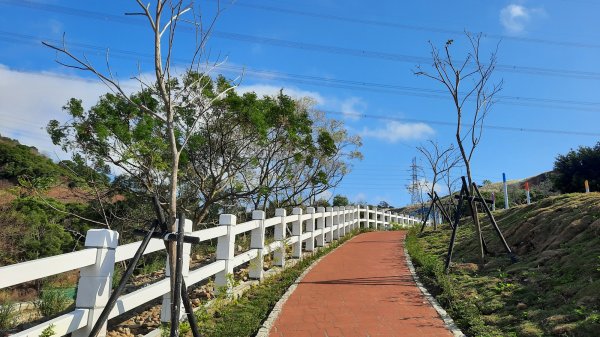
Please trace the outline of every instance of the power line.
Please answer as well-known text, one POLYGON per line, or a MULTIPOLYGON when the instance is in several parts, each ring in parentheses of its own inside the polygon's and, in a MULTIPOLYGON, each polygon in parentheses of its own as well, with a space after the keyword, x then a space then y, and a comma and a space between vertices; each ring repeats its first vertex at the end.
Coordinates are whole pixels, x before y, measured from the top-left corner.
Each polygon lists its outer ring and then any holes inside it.
MULTIPOLYGON (((282 47, 336 54, 347 55, 358 57, 380 59, 391 61, 413 63, 427 63, 431 61, 429 57, 425 57, 367 50, 300 42, 289 40, 270 38, 252 35, 219 31, 213 31, 212 36, 225 39, 271 45, 282 47)), ((77 16, 90 18, 103 21, 111 21, 131 25, 140 25, 145 23, 140 20, 131 20, 122 16, 62 6, 46 4, 30 1, 0 0, 0 2, 9 5, 35 9, 77 16)), ((495 67, 500 71, 515 73, 520 74, 526 73, 539 76, 569 77, 579 79, 600 80, 600 73, 596 72, 558 69, 499 64, 495 67)), ((190 25, 182 28, 194 29, 190 25)))
MULTIPOLYGON (((451 126, 456 127, 456 124, 452 122, 418 119, 404 118, 390 116, 370 114, 358 113, 351 114, 337 111, 325 110, 321 110, 328 114, 357 117, 362 118, 375 119, 393 121, 415 123, 423 123, 436 125, 451 126)), ((526 132, 551 134, 568 135, 590 136, 599 137, 600 133, 576 131, 550 129, 528 128, 524 128, 505 126, 489 125, 485 124, 484 129, 490 129, 507 131, 526 132)), ((472 127, 472 124, 467 124, 463 123, 463 127, 472 127)))
MULTIPOLYGON (((400 29, 405 30, 422 31, 445 34, 460 35, 464 35, 464 31, 454 30, 428 26, 422 26, 402 24, 394 22, 376 20, 362 19, 307 11, 295 9, 291 9, 273 6, 264 5, 252 3, 246 3, 242 1, 236 1, 234 6, 244 7, 264 11, 268 11, 315 18, 366 25, 400 29)), ((600 48, 600 44, 583 43, 568 41, 560 41, 537 38, 531 38, 497 34, 482 32, 487 37, 502 40, 512 40, 520 42, 542 44, 571 47, 584 48, 600 48)))
MULTIPOLYGON (((387 84, 355 80, 337 79, 308 75, 304 75, 266 70, 260 70, 223 64, 219 68, 251 75, 262 78, 282 80, 286 82, 337 88, 385 93, 409 96, 449 100, 445 90, 423 88, 391 84, 387 84)), ((518 106, 533 106, 547 108, 599 112, 600 108, 600 102, 568 100, 515 96, 498 95, 498 104, 518 106)), ((45 39, 30 35, 10 32, 0 31, 0 41, 14 42, 18 43, 22 40, 26 43, 43 40, 47 42, 60 43, 63 42, 55 39, 45 39)), ((144 58, 150 60, 154 59, 152 55, 119 49, 111 49, 110 55, 133 59, 144 58)), ((94 45, 70 41, 69 45, 81 50, 90 50, 100 52, 106 52, 105 48, 94 45)), ((174 58, 175 61, 184 62, 181 58, 174 58)))

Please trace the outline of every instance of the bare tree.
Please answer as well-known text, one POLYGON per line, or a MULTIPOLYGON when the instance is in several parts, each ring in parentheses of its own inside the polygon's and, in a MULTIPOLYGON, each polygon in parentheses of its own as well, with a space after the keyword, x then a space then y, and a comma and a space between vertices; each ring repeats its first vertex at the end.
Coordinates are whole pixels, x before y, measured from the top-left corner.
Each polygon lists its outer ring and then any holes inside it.
MULTIPOLYGON (((422 153, 426 160, 428 165, 428 168, 431 174, 431 183, 426 187, 430 195, 433 196, 437 185, 451 169, 455 167, 459 162, 461 157, 457 156, 453 143, 446 149, 440 148, 440 147, 437 141, 429 140, 429 146, 422 145, 417 147, 417 150, 422 153)), ((437 229, 437 221, 434 215, 434 229, 437 229)), ((448 198, 452 198, 451 192, 448 198)), ((432 205, 435 209, 435 205, 432 205)))
MULTIPOLYGON (((447 89, 452 99, 456 115, 457 124, 455 137, 465 166, 469 187, 473 193, 472 182, 471 160, 476 148, 480 142, 483 131, 484 121, 495 101, 496 94, 501 90, 503 82, 495 83, 491 82, 493 72, 496 68, 498 45, 494 51, 490 53, 489 57, 486 62, 480 53, 481 33, 474 35, 466 33, 470 51, 463 60, 458 60, 451 50, 454 40, 448 40, 445 44, 442 52, 430 41, 433 72, 423 71, 420 66, 415 70, 416 75, 430 78, 438 82, 447 89)), ((474 216, 476 230, 479 242, 481 263, 485 260, 479 220, 474 216)), ((473 201, 472 209, 476 210, 476 206, 473 201)))
MULTIPOLYGON (((168 214, 167 225, 170 231, 176 231, 175 220, 178 209, 179 166, 182 154, 201 118, 220 98, 223 93, 211 98, 203 95, 204 89, 211 83, 210 70, 215 64, 211 65, 205 58, 205 47, 212 28, 221 10, 218 5, 214 18, 205 25, 199 10, 199 5, 189 4, 175 0, 157 0, 152 4, 138 0, 134 3, 140 11, 126 14, 144 17, 151 34, 148 43, 153 48, 153 77, 151 83, 144 82, 138 69, 137 79, 143 92, 148 92, 152 99, 136 98, 128 95, 111 69, 108 52, 106 56, 106 70, 101 70, 85 55, 78 56, 71 52, 66 43, 59 45, 43 42, 43 44, 57 51, 63 60, 57 58, 57 62, 67 67, 92 73, 112 91, 119 99, 132 105, 140 112, 143 118, 150 118, 160 126, 160 131, 152 135, 161 137, 167 144, 169 154, 165 161, 169 167, 165 170, 157 170, 141 156, 135 158, 136 153, 126 146, 118 138, 111 144, 106 144, 103 156, 114 160, 109 162, 138 177, 148 191, 156 195, 160 194, 159 186, 168 186, 163 206, 168 214), (190 56, 187 71, 201 74, 192 81, 188 81, 183 87, 178 85, 178 76, 173 65, 174 52, 179 24, 183 22, 191 23, 195 29, 195 48, 190 56)), ((170 257, 171 271, 176 269, 175 242, 169 242, 167 249, 170 257)), ((176 274, 171 272, 171 284, 173 289, 176 274)))
POLYGON ((442 173, 442 178, 446 186, 448 195, 447 202, 448 208, 452 209, 456 207, 456 203, 454 199, 454 194, 457 189, 457 184, 461 181, 460 177, 455 177, 452 173, 454 169, 460 167, 460 161, 462 158, 457 155, 453 157, 449 156, 443 159, 444 162, 443 165, 449 168, 442 173), (450 165, 450 163, 458 158, 458 162, 454 165, 450 165))

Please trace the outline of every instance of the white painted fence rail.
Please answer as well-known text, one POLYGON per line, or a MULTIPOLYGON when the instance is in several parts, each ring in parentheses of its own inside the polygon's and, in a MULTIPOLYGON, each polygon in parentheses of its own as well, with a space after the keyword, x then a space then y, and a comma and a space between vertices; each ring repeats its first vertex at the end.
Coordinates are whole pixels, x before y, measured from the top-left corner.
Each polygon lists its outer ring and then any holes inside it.
MULTIPOLYGON (((359 228, 390 229, 392 222, 410 226, 417 224, 421 221, 413 217, 375 208, 368 208, 357 206, 342 207, 294 208, 291 215, 287 215, 285 209, 277 209, 273 218, 266 219, 264 211, 253 211, 251 221, 237 224, 235 215, 221 214, 218 227, 191 232, 192 224, 190 220, 186 220, 185 231, 190 235, 198 237, 203 241, 217 239, 216 261, 192 271, 189 268, 191 245, 185 243, 183 275, 188 287, 215 275, 215 286, 231 290, 228 278, 235 268, 250 261, 249 278, 262 280, 264 255, 274 252, 274 266, 285 266, 285 245, 292 245, 292 258, 302 259, 302 251, 313 251, 343 236, 352 230, 359 228), (250 250, 235 255, 235 236, 250 232, 250 250), (274 227, 274 243, 265 245, 265 229, 274 227), (285 237, 291 224, 291 237, 285 237)), ((118 232, 102 229, 94 229, 87 232, 85 248, 81 251, 0 267, 0 289, 73 270, 80 270, 75 309, 71 312, 17 333, 11 336, 39 336, 43 330, 52 325, 56 337, 72 333, 73 337, 86 337, 105 306, 110 295, 115 262, 131 260, 142 241, 118 246, 118 232)), ((119 298, 108 318, 113 318, 159 297, 163 297, 161 316, 163 322, 170 321, 169 271, 167 266, 165 278, 119 298)), ((151 239, 144 255, 164 249, 164 244, 158 239, 151 239)), ((99 335, 106 336, 106 326, 99 335)))

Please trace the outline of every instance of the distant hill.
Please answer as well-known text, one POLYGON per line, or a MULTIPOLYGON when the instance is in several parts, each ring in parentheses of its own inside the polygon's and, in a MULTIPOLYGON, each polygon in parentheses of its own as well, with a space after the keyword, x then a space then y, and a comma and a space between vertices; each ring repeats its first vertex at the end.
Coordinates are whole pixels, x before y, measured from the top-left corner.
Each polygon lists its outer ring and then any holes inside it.
POLYGON ((27 175, 33 177, 52 177, 56 178, 62 175, 69 174, 65 170, 55 163, 49 158, 43 155, 34 147, 21 144, 16 140, 5 137, 0 135, 0 178, 11 182, 16 183, 19 176, 27 175))
MULTIPOLYGON (((514 206, 526 203, 525 182, 529 183, 531 199, 534 201, 540 200, 551 196, 558 195, 558 192, 554 190, 551 179, 552 171, 548 171, 531 177, 520 179, 516 179, 507 181, 507 185, 510 205, 514 206)), ((479 186, 481 192, 485 198, 491 198, 492 193, 495 193, 496 199, 496 208, 504 208, 504 199, 503 182, 493 182, 491 183, 479 186)), ((421 204, 409 205, 395 210, 405 214, 420 214, 421 204)), ((425 203, 426 211, 430 201, 428 197, 425 203)), ((441 198, 445 203, 447 196, 441 196, 441 198)))

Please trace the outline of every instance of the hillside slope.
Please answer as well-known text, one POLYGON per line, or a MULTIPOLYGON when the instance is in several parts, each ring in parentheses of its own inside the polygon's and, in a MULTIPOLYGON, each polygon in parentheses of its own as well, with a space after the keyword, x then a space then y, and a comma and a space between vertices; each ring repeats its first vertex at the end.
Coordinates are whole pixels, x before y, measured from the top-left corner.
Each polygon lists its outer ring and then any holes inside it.
MULTIPOLYGON (((569 194, 548 198, 531 205, 523 205, 507 210, 496 211, 495 215, 507 241, 520 260, 514 263, 504 254, 500 242, 488 222, 484 221, 483 233, 490 249, 496 256, 486 258, 486 264, 481 268, 477 268, 477 249, 472 222, 465 219, 458 231, 452 270, 448 279, 452 286, 445 285, 422 269, 424 279, 440 297, 469 335, 476 336, 597 336, 600 329, 600 193, 569 194)), ((445 259, 450 233, 448 227, 443 225, 443 229, 436 232, 428 231, 417 239, 419 245, 440 263, 445 259)))

